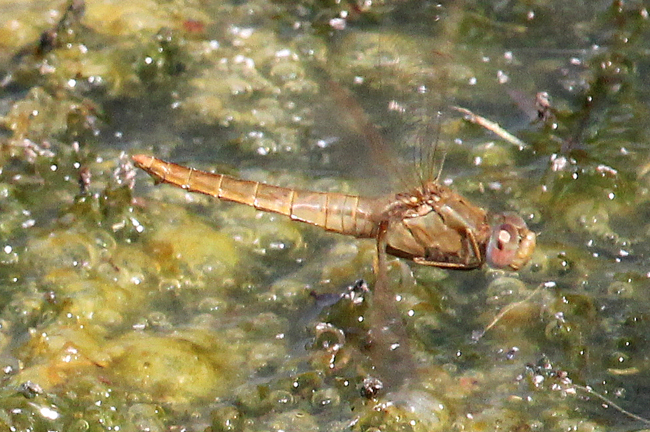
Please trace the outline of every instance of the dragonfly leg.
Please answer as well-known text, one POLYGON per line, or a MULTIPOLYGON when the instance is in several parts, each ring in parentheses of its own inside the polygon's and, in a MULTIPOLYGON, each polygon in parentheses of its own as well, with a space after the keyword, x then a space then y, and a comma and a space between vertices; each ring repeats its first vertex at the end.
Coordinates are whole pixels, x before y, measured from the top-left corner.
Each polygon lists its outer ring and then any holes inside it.
POLYGON ((382 225, 377 236, 377 276, 373 290, 372 303, 368 319, 371 337, 370 356, 379 374, 379 378, 383 381, 384 386, 395 389, 402 386, 409 376, 413 376, 414 362, 409 350, 408 338, 403 321, 396 306, 395 297, 388 283, 387 268, 386 239, 385 241, 386 226, 382 225))
POLYGON ((466 235, 470 242, 470 244, 474 252, 474 256, 478 267, 483 261, 482 256, 480 248, 473 231, 471 229, 467 228, 465 230, 466 235))
POLYGON ((436 261, 432 261, 422 258, 416 257, 412 261, 419 265, 437 267, 445 269, 458 270, 472 270, 478 268, 480 265, 480 263, 474 262, 468 264, 464 263, 452 263, 436 261))
POLYGON ((450 269, 463 270, 470 270, 479 267, 483 261, 480 249, 474 233, 471 229, 466 228, 464 232, 467 239, 468 239, 471 252, 470 259, 463 263, 445 262, 443 261, 431 260, 424 257, 414 257, 413 260, 416 264, 450 269))

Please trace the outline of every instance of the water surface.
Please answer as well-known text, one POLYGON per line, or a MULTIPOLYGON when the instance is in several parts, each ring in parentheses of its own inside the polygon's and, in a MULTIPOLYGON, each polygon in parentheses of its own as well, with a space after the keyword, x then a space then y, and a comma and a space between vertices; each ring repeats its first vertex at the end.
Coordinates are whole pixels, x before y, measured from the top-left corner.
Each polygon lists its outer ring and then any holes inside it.
POLYGON ((3 373, 0 423, 6 430, 188 430, 192 431, 315 430, 636 430, 647 428, 648 411, 649 235, 648 78, 650 43, 648 9, 640 2, 388 2, 371 4, 326 2, 103 2, 0 2, 1 115, 0 234, 0 361, 3 373), (191 166, 286 186, 338 192, 376 194, 411 186, 420 156, 432 156, 431 173, 437 174, 445 154, 440 180, 490 212, 517 211, 540 236, 532 263, 516 274, 484 269, 464 273, 424 268, 394 259, 389 264, 389 280, 404 327, 413 370, 372 398, 370 376, 390 383, 389 370, 402 370, 399 359, 369 355, 365 319, 372 294, 362 290, 335 300, 360 278, 372 289, 374 244, 320 231, 316 228, 153 183, 131 166, 127 155, 145 152, 191 166), (523 149, 464 119, 453 107, 461 106, 499 124, 527 144, 523 149), (385 144, 369 146, 357 111, 378 129, 385 144), (550 109, 544 110, 534 102, 541 91, 550 94, 550 109), (476 338, 507 306, 515 306, 481 337, 476 338))

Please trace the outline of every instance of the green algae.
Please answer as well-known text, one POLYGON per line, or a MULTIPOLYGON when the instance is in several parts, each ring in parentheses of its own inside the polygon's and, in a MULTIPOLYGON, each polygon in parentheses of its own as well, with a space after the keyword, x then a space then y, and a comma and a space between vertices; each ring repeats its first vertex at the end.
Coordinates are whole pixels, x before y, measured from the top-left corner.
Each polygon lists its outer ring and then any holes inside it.
POLYGON ((175 404, 186 404, 208 397, 222 397, 231 384, 235 368, 234 359, 238 357, 228 353, 231 344, 227 341, 219 341, 213 334, 206 338, 192 338, 209 340, 209 344, 202 346, 194 343, 190 335, 178 335, 158 336, 145 333, 130 333, 119 339, 112 342, 108 348, 112 358, 111 371, 117 378, 129 383, 132 388, 150 394, 156 402, 165 402, 175 404))

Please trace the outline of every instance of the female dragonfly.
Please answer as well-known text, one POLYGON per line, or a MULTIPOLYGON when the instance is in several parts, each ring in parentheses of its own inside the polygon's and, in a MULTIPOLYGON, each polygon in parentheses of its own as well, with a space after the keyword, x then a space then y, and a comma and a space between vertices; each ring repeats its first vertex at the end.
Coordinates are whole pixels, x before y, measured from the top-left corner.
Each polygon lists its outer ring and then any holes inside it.
POLYGON ((280 187, 219 174, 210 173, 182 166, 150 156, 140 154, 132 157, 135 164, 160 182, 171 184, 189 191, 202 193, 219 199, 248 205, 262 211, 278 213, 297 221, 308 223, 330 231, 362 238, 376 238, 379 252, 411 260, 418 264, 460 270, 475 269, 487 262, 491 267, 518 270, 530 260, 536 244, 536 236, 518 215, 505 213, 490 217, 484 209, 474 205, 453 190, 434 181, 424 182, 419 186, 407 192, 376 198, 363 197, 354 195, 308 191, 280 187))

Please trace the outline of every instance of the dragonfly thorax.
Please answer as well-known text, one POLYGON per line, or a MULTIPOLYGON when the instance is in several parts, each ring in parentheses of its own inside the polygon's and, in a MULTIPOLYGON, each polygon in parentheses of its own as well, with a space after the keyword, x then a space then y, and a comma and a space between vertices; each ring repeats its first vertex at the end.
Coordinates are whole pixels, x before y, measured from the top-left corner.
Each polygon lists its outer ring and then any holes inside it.
POLYGON ((484 210, 469 203, 465 198, 445 187, 434 183, 430 183, 407 194, 398 194, 394 203, 389 208, 387 216, 388 221, 385 234, 386 251, 393 255, 409 259, 421 264, 460 269, 470 269, 478 267, 484 262, 485 246, 490 236, 487 214, 484 210))
POLYGON ((487 261, 492 267, 516 270, 524 266, 529 260, 535 247, 536 238, 534 233, 528 229, 523 219, 512 213, 501 214, 489 219, 487 213, 447 187, 434 183, 429 183, 407 194, 399 194, 385 213, 387 222, 383 237, 387 253, 400 257, 410 259, 419 264, 458 269, 472 269, 480 266, 487 261))

